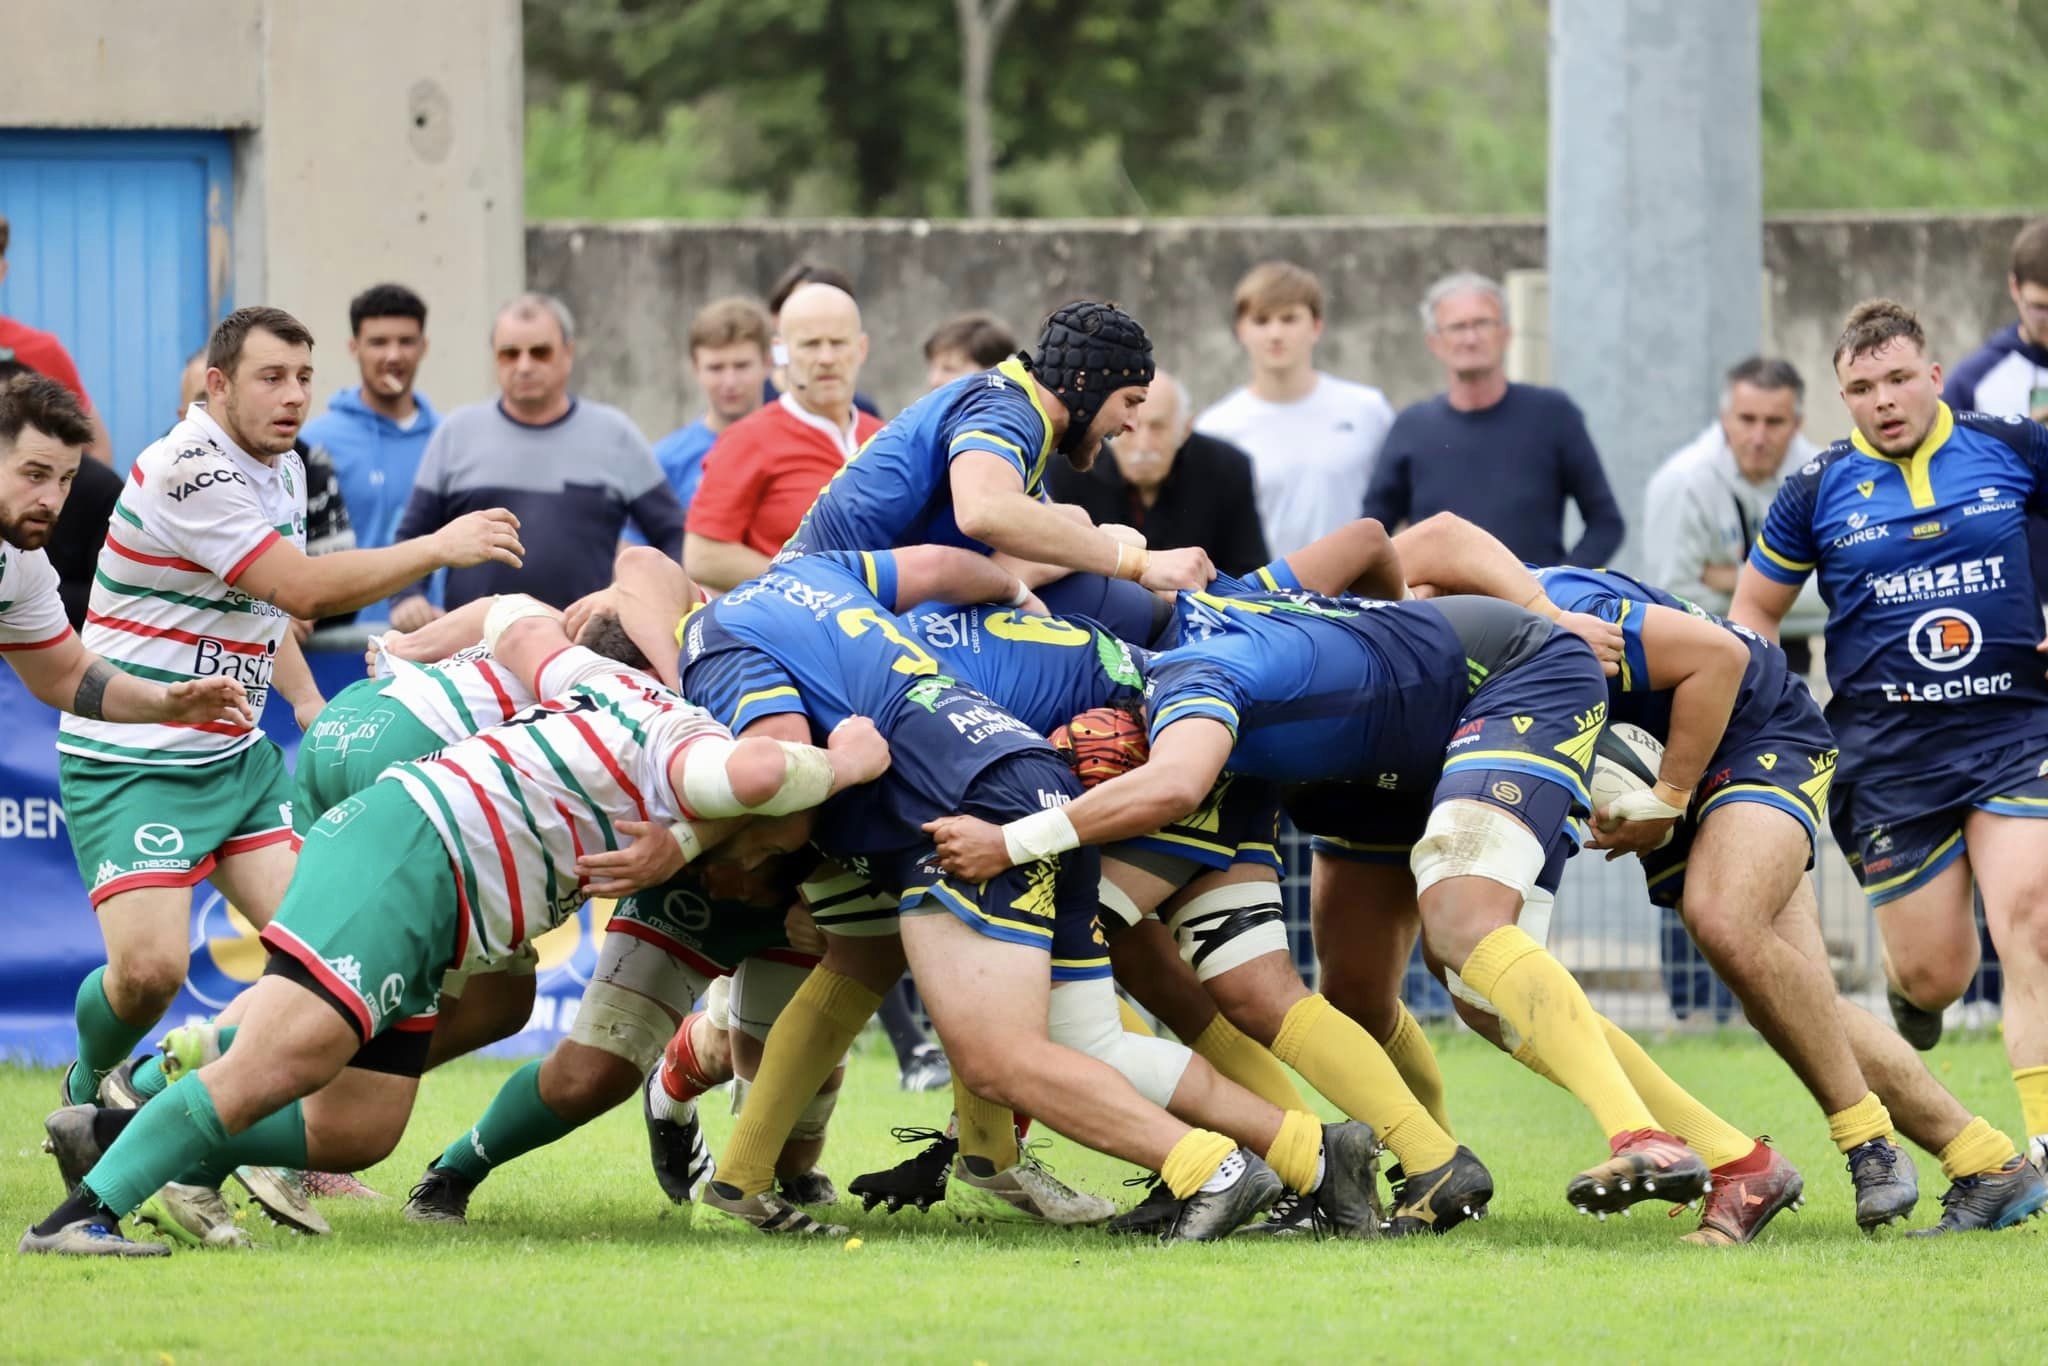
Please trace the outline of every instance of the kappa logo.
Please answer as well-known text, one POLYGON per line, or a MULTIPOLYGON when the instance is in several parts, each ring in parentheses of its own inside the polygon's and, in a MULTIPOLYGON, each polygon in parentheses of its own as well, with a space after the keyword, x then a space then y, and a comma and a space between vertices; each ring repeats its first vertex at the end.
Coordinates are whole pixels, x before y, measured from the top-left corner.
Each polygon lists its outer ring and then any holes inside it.
POLYGON ((1867 500, 1874 494, 1874 480, 1859 481, 1855 486, 1858 493, 1867 500))
MULTIPOLYGON (((102 885, 122 875, 122 869, 110 861, 103 861, 96 870, 95 881, 95 887, 102 885)), ((2044 764, 2044 768, 2048 768, 2048 764, 2044 764)))
POLYGON ((182 832, 176 827, 167 823, 153 822, 137 827, 133 836, 134 846, 139 853, 154 858, 174 857, 182 852, 185 842, 182 832))
POLYGON ((362 969, 359 961, 352 955, 345 955, 338 959, 324 960, 329 968, 351 988, 360 995, 362 991, 362 969))
POLYGON ((1947 673, 1965 668, 1977 658, 1983 644, 1983 632, 1976 619, 1966 612, 1950 609, 1938 609, 1925 613, 1916 620, 1909 632, 1908 643, 1914 659, 1927 669, 1947 673))

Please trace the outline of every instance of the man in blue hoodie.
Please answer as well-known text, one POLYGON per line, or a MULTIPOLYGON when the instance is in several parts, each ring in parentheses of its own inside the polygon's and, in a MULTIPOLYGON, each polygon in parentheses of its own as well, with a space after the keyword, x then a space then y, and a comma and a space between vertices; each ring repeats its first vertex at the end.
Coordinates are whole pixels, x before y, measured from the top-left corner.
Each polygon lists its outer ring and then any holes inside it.
MULTIPOLYGON (((439 418, 424 396, 414 393, 415 377, 427 350, 424 301, 406 287, 390 283, 371 286, 352 300, 350 353, 359 367, 361 384, 336 392, 323 415, 306 425, 303 439, 329 455, 361 549, 393 545, 396 528, 413 488, 416 472, 439 418)), ((379 624, 389 618, 390 600, 363 608, 358 620, 379 624)), ((437 576, 432 597, 439 604, 437 576)))

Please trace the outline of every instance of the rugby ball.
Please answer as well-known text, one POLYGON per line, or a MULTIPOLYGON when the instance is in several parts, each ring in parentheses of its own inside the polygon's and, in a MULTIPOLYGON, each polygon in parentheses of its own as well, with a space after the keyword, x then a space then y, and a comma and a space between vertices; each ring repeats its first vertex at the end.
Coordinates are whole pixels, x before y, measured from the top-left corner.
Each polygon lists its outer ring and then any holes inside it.
POLYGON ((1608 725, 1597 742, 1588 786, 1595 812, 1601 810, 1626 793, 1646 790, 1654 786, 1660 772, 1665 745, 1642 727, 1624 723, 1608 725))

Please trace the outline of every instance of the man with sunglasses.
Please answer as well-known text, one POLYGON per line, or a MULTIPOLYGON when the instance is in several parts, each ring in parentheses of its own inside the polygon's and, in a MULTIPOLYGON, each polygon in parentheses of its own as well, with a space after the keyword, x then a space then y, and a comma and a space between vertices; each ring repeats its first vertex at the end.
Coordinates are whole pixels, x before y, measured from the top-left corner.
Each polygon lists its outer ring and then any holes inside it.
MULTIPOLYGON (((630 519, 648 543, 674 559, 681 553, 683 511, 643 435, 623 411, 570 393, 576 327, 566 305, 550 295, 524 294, 506 304, 496 317, 492 337, 500 397, 448 413, 429 443, 397 534, 400 539, 428 533, 475 507, 504 506, 530 524, 527 570, 498 573, 459 571, 448 576, 443 599, 449 610, 486 595, 525 592, 559 609, 609 583, 619 535, 630 519)), ((417 585, 394 602, 392 624, 412 631, 439 614, 417 585)))

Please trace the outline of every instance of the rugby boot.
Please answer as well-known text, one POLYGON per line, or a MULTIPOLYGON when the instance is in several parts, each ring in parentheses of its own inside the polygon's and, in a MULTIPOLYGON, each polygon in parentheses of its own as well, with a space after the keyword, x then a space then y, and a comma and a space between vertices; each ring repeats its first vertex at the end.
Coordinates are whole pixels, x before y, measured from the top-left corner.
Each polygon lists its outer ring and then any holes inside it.
POLYGON ((94 1134, 94 1117, 98 1107, 90 1105, 70 1105, 51 1113, 45 1119, 46 1139, 41 1147, 55 1158, 65 1190, 74 1189, 99 1160, 103 1150, 94 1134))
POLYGON ((1198 1242, 1219 1240, 1271 1208, 1286 1191, 1280 1177, 1259 1157, 1240 1147, 1227 1156, 1217 1175, 1231 1175, 1229 1168, 1238 1167, 1228 1185, 1217 1191, 1198 1191, 1180 1202, 1180 1208, 1170 1228, 1160 1237, 1163 1242, 1198 1242))
POLYGON ((1997 1171, 1956 1179, 1941 1198, 1943 1213, 1936 1225, 1909 1232, 1906 1237, 1923 1238, 1970 1231, 1994 1231, 2020 1224, 2048 1206, 2048 1179, 2024 1157, 2017 1156, 1997 1171))
POLYGON ((32 1228, 25 1232, 18 1244, 18 1253, 76 1256, 161 1257, 170 1255, 170 1248, 163 1244, 133 1241, 122 1235, 117 1223, 88 1219, 82 1219, 67 1224, 48 1234, 39 1234, 32 1228))
POLYGON ((1851 1149, 1845 1156, 1856 1194, 1856 1219, 1859 1227, 1868 1231, 1902 1219, 1910 1214, 1918 1199, 1917 1173, 1912 1160, 1887 1136, 1880 1136, 1851 1149))
MULTIPOLYGON (((1680 1241, 1703 1246, 1730 1246, 1749 1243, 1781 1209, 1797 1209, 1803 1202, 1803 1181, 1799 1172, 1781 1153, 1765 1148, 1770 1161, 1762 1171, 1734 1176, 1719 1168, 1713 1173, 1711 1187, 1704 1195, 1700 1225, 1680 1241)), ((1676 1216, 1683 1207, 1676 1205, 1671 1213, 1676 1216)))
POLYGON ((1483 1218, 1494 1191, 1490 1172, 1468 1148, 1460 1145, 1446 1163, 1411 1176, 1398 1166, 1388 1169, 1395 1199, 1383 1232, 1389 1237, 1405 1237, 1428 1233, 1441 1234, 1468 1219, 1483 1218))
POLYGON ((160 1043, 163 1070, 167 1081, 173 1082, 189 1072, 194 1072, 222 1056, 217 1025, 210 1021, 177 1027, 170 1031, 160 1043))
POLYGON ((828 1175, 820 1170, 815 1169, 787 1178, 777 1177, 776 1188, 781 1197, 793 1204, 816 1207, 836 1204, 840 1197, 836 1186, 828 1175))
POLYGON ((411 1191, 403 1211, 406 1218, 418 1222, 465 1224, 467 1206, 477 1184, 454 1170, 436 1165, 427 1168, 421 1180, 411 1191))
POLYGON ((653 1113, 651 1088, 660 1085, 658 1075, 642 1088, 643 1116, 649 1144, 650 1161, 659 1186, 670 1200, 688 1212, 711 1173, 713 1164, 694 1103, 678 1104, 675 1108, 688 1116, 682 1119, 660 1119, 653 1113))
POLYGON ((241 1166, 231 1174, 248 1194, 250 1200, 273 1222, 290 1230, 311 1236, 324 1236, 332 1233, 332 1227, 306 1196, 301 1184, 301 1174, 287 1169, 275 1167, 241 1166))
POLYGON ((1105 1231, 1120 1234, 1158 1237, 1166 1231, 1180 1212, 1181 1201, 1172 1195, 1170 1188, 1156 1175, 1148 1174, 1126 1180, 1125 1186, 1146 1186, 1146 1194, 1135 1207, 1111 1219, 1104 1225, 1105 1231))
POLYGON ((304 1192, 310 1197, 328 1199, 382 1200, 384 1195, 363 1183, 354 1173, 306 1171, 299 1175, 304 1192))
POLYGON ((150 1099, 137 1088, 134 1078, 135 1069, 147 1060, 147 1056, 130 1059, 101 1079, 98 1094, 99 1104, 104 1107, 118 1109, 138 1109, 150 1099))
POLYGON ((1707 1193, 1713 1180, 1704 1160, 1675 1136, 1660 1131, 1647 1129, 1629 1132, 1611 1140, 1612 1158, 1571 1178, 1566 1191, 1568 1202, 1579 1211, 1604 1219, 1608 1213, 1627 1212, 1632 1205, 1646 1199, 1659 1199, 1683 1206, 1707 1193))
POLYGON ((1114 1202, 1067 1186, 1034 1154, 1026 1150, 1016 1164, 1004 1170, 980 1174, 973 1169, 978 1165, 988 1165, 984 1159, 955 1158, 945 1191, 946 1205, 957 1218, 1015 1222, 1036 1222, 1067 1226, 1101 1223, 1117 1213, 1114 1202))
POLYGON ((846 1227, 822 1222, 769 1190, 746 1196, 735 1186, 713 1179, 705 1184, 698 1201, 709 1208, 746 1222, 764 1234, 780 1236, 844 1236, 848 1231, 846 1227))
POLYGON ((892 1136, 900 1143, 923 1142, 927 1147, 889 1169, 861 1174, 850 1183, 849 1192, 861 1200, 864 1209, 873 1210, 878 1203, 886 1205, 885 1212, 892 1214, 909 1205, 923 1212, 947 1198, 949 1179, 959 1147, 957 1138, 936 1129, 905 1126, 892 1129, 892 1136))
POLYGON ((254 1244, 219 1189, 171 1182, 150 1196, 133 1214, 137 1222, 150 1225, 169 1240, 195 1248, 249 1248, 254 1244))
POLYGON ((1941 1012, 1924 1010, 1906 998, 1893 987, 1888 986, 1886 996, 1898 1031, 1917 1051, 1928 1051, 1936 1047, 1942 1036, 1944 1024, 1941 1012))
POLYGON ((918 1044, 900 1071, 900 1089, 909 1092, 923 1092, 944 1089, 951 1085, 950 1063, 944 1053, 936 1044, 918 1044))

